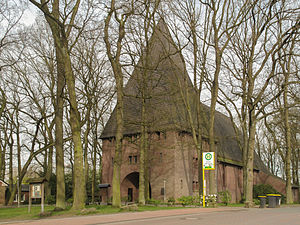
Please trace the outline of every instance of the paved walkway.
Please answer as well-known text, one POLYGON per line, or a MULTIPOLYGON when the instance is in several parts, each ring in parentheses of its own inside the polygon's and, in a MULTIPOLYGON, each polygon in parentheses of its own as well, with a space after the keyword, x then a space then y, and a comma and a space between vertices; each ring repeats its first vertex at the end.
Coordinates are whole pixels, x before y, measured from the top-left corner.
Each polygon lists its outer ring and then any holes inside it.
POLYGON ((148 219, 162 217, 176 216, 185 215, 214 212, 231 211, 238 211, 243 210, 242 208, 232 207, 234 208, 226 207, 222 207, 218 208, 194 208, 180 209, 164 210, 154 211, 136 212, 132 212, 113 214, 102 215, 82 216, 76 216, 64 218, 54 218, 25 221, 19 221, 0 223, 0 224, 35 225, 61 225, 59 224, 68 225, 83 225, 104 224, 113 223, 121 221, 126 221, 148 219))

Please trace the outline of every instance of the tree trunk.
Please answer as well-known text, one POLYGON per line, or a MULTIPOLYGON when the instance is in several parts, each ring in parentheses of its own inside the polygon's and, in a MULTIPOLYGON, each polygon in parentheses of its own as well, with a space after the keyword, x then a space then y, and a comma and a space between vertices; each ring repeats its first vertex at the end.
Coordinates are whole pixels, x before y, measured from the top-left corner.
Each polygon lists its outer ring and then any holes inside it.
MULTIPOLYGON (((0 142, 0 179, 4 180, 5 174, 5 157, 8 138, 7 137, 8 127, 5 125, 4 126, 4 134, 5 138, 4 139, 4 144, 2 149, 2 142, 0 142)), ((0 104, 1 102, 0 113, 0 120, 1 118, 3 113, 6 107, 6 97, 4 92, 1 87, 0 89, 1 95, 0 104)), ((0 137, 1 139, 1 134, 0 137)))
POLYGON ((293 202, 293 198, 291 182, 291 130, 289 120, 289 112, 287 95, 288 93, 288 86, 289 74, 285 72, 285 78, 284 97, 284 119, 285 129, 286 149, 285 165, 286 183, 286 200, 287 204, 292 204, 293 202))
POLYGON ((248 140, 245 135, 246 135, 246 131, 243 136, 243 147, 242 151, 243 163, 243 197, 242 195, 244 202, 246 198, 247 188, 247 163, 248 149, 247 144, 248 146, 248 140))
MULTIPOLYGON (((74 194, 73 209, 83 209, 85 204, 84 191, 84 182, 83 159, 83 150, 81 140, 81 128, 80 124, 81 120, 77 105, 75 87, 75 78, 72 69, 70 54, 68 47, 68 38, 70 35, 80 3, 80 0, 76 0, 75 4, 70 9, 70 18, 69 24, 65 24, 67 18, 60 18, 64 15, 60 11, 60 0, 54 0, 50 3, 51 13, 49 9, 48 2, 41 1, 41 4, 34 0, 28 0, 31 2, 41 10, 44 14, 45 18, 50 26, 55 46, 58 71, 58 78, 65 78, 68 89, 70 109, 70 122, 74 147, 74 174, 75 172, 74 181, 74 194)), ((65 208, 65 191, 63 175, 63 153, 61 143, 57 143, 56 147, 58 162, 58 168, 57 175, 59 178, 59 182, 57 182, 57 207, 65 208)), ((61 95, 57 94, 57 101, 62 100, 63 89, 63 85, 60 90, 58 86, 57 88, 61 95)), ((60 129, 62 125, 61 121, 56 121, 56 129, 60 129)), ((62 140, 56 140, 56 142, 60 142, 62 140)))
POLYGON ((75 78, 72 70, 71 61, 68 49, 68 41, 64 35, 62 38, 62 45, 60 50, 62 54, 64 61, 64 66, 66 82, 68 91, 70 107, 70 122, 74 147, 74 184, 73 197, 74 199, 72 209, 77 210, 84 208, 85 204, 84 176, 83 161, 83 150, 81 138, 81 127, 80 123, 81 119, 77 104, 75 86, 75 78))
MULTIPOLYGON (((120 182, 120 172, 122 161, 122 150, 123 128, 123 76, 117 76, 116 78, 117 90, 117 97, 116 116, 117 126, 116 137, 115 152, 113 170, 113 201, 112 203, 113 207, 121 207, 121 203, 120 182)), ((118 72, 121 73, 121 71, 118 72)))
POLYGON ((247 188, 247 164, 248 146, 247 148, 248 142, 247 122, 247 93, 245 71, 243 73, 242 87, 243 93, 242 99, 241 114, 242 138, 242 142, 243 141, 241 144, 242 148, 242 157, 243 169, 242 167, 243 173, 243 181, 242 185, 243 185, 242 199, 244 202, 246 198, 247 188))
MULTIPOLYGON (((45 197, 46 199, 50 197, 51 195, 51 188, 49 184, 50 184, 51 174, 52 176, 53 160, 53 147, 50 147, 49 149, 48 160, 46 169, 45 178, 47 181, 44 186, 45 190, 45 197)), ((53 139, 50 141, 53 142, 53 139)))
POLYGON ((245 206, 248 207, 252 207, 253 205, 253 168, 254 156, 255 140, 256 126, 256 122, 257 122, 254 114, 254 110, 250 110, 250 114, 249 119, 250 117, 249 128, 249 137, 247 149, 248 149, 247 160, 247 167, 246 165, 247 171, 247 181, 245 197, 245 206))
MULTIPOLYGON (((203 151, 202 132, 202 128, 203 124, 202 121, 204 121, 201 105, 200 99, 201 95, 202 88, 203 78, 204 75, 202 74, 200 79, 200 83, 198 88, 196 88, 197 96, 196 104, 197 110, 197 122, 198 132, 196 151, 197 149, 198 167, 198 176, 199 192, 199 196, 202 195, 203 195, 203 170, 202 159, 203 151)), ((196 67, 194 72, 195 74, 196 72, 196 67)), ((196 82, 194 82, 195 84, 193 85, 196 85, 196 82)))
MULTIPOLYGON (((299 169, 298 171, 299 165, 299 160, 300 152, 300 148, 298 149, 294 149, 295 159, 295 168, 294 166, 295 172, 295 176, 293 177, 294 183, 295 185, 300 186, 299 177, 299 169)), ((298 203, 300 203, 300 188, 298 188, 298 203)))
POLYGON ((57 72, 57 83, 56 81, 57 88, 56 92, 55 123, 55 138, 56 160, 56 207, 59 208, 65 209, 66 205, 65 204, 65 183, 64 164, 64 160, 63 137, 63 116, 64 94, 65 83, 64 72, 64 67, 61 53, 58 49, 58 46, 56 46, 56 50, 57 72))
POLYGON ((9 138, 11 142, 9 142, 9 200, 13 192, 13 141, 12 134, 13 130, 12 132, 12 126, 10 132, 10 136, 9 138))
MULTIPOLYGON (((219 55, 219 50, 216 50, 216 71, 215 71, 213 84, 211 92, 211 101, 209 117, 209 151, 214 152, 215 152, 215 158, 217 158, 217 150, 215 144, 216 139, 215 138, 214 128, 215 118, 215 109, 218 96, 219 83, 218 79, 220 71, 221 65, 221 55, 219 55)), ((217 194, 216 170, 217 169, 209 171, 209 193, 212 194, 217 194)), ((216 45, 215 49, 219 48, 216 45)))
POLYGON ((139 204, 141 205, 145 205, 145 156, 146 138, 146 113, 145 96, 144 98, 145 89, 144 91, 144 86, 143 84, 142 91, 143 92, 142 95, 143 95, 141 99, 142 103, 142 107, 141 114, 142 112, 141 119, 142 122, 141 127, 141 131, 140 150, 140 158, 139 163, 140 161, 139 170, 139 204))
MULTIPOLYGON (((215 144, 216 141, 215 136, 214 130, 215 116, 215 109, 217 101, 219 88, 219 75, 221 70, 221 66, 222 52, 219 47, 219 30, 217 27, 217 15, 218 11, 215 7, 216 2, 212 2, 213 10, 212 20, 213 36, 213 44, 215 56, 215 69, 212 86, 211 93, 211 100, 209 116, 209 131, 208 135, 209 141, 209 147, 211 152, 215 152, 215 160, 216 162, 217 154, 217 150, 215 144)), ((217 169, 209 171, 209 193, 211 194, 215 194, 217 193, 216 170, 217 169)))
POLYGON ((197 148, 198 165, 198 182, 199 186, 198 190, 199 192, 199 196, 202 195, 203 195, 203 173, 202 156, 203 152, 202 147, 202 141, 198 144, 199 146, 197 148))
POLYGON ((87 200, 88 198, 88 193, 87 188, 89 173, 88 156, 88 137, 90 130, 90 117, 91 103, 90 103, 86 117, 87 117, 87 121, 86 130, 84 133, 84 176, 85 180, 84 184, 85 188, 85 194, 87 200))
POLYGON ((149 160, 148 156, 149 150, 149 140, 148 133, 146 139, 145 154, 144 152, 145 156, 144 158, 145 158, 144 172, 145 182, 144 181, 145 189, 145 202, 147 202, 150 198, 150 191, 149 184, 150 186, 149 175, 149 160))
POLYGON ((93 146, 92 159, 92 167, 93 165, 92 174, 92 188, 91 192, 92 198, 92 202, 94 205, 95 201, 95 197, 96 183, 96 173, 97 167, 96 169, 97 152, 97 143, 98 139, 97 135, 96 131, 97 133, 97 123, 95 124, 96 128, 94 132, 95 132, 94 142, 93 146))
MULTIPOLYGON (((117 100, 116 109, 116 136, 115 151, 113 169, 113 177, 112 186, 113 201, 112 203, 113 207, 121 207, 120 180, 120 172, 122 161, 122 151, 123 129, 123 76, 120 59, 122 46, 122 41, 125 35, 125 25, 126 21, 131 14, 131 13, 122 16, 122 20, 118 20, 119 28, 116 53, 113 55, 110 41, 109 40, 109 31, 110 21, 113 13, 118 14, 115 10, 115 2, 116 1, 112 0, 110 10, 105 20, 104 35, 104 39, 106 47, 108 57, 112 67, 116 83, 117 100)), ((115 16, 118 17, 118 15, 115 16)))
POLYGON ((21 170, 22 166, 21 165, 21 151, 20 134, 20 129, 19 116, 19 112, 17 107, 16 109, 16 128, 17 146, 17 153, 18 169, 17 180, 18 180, 17 184, 18 188, 17 189, 18 193, 17 198, 18 208, 20 205, 20 196, 21 194, 20 189, 22 181, 20 178, 21 170))
MULTIPOLYGON (((291 73, 291 67, 292 57, 294 54, 295 40, 295 36, 291 41, 290 50, 286 51, 288 49, 282 49, 283 51, 283 57, 280 51, 278 53, 279 59, 283 59, 279 61, 284 77, 284 88, 283 92, 284 110, 284 128, 286 146, 285 159, 285 164, 286 184, 286 200, 287 204, 292 204, 293 202, 292 183, 291 171, 291 167, 292 147, 291 138, 292 138, 289 112, 289 105, 288 96, 289 88, 288 90, 289 84, 289 77, 291 73)), ((279 32, 281 33, 282 31, 282 24, 280 20, 279 26, 280 28, 279 32)), ((281 37, 279 40, 280 44, 281 42, 281 37)))
POLYGON ((5 128, 5 132, 4 136, 5 135, 3 147, 2 148, 2 143, 0 143, 0 179, 3 180, 4 180, 5 176, 6 167, 6 163, 5 158, 7 146, 7 134, 8 130, 6 129, 5 128))

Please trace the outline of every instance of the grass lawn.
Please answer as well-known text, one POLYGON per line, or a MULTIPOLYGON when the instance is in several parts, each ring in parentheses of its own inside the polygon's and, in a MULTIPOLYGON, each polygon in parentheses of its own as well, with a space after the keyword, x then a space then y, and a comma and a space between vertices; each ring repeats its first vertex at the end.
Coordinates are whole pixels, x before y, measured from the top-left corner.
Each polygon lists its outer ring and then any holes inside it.
MULTIPOLYGON (((85 211, 73 211, 69 205, 66 210, 54 212, 54 206, 45 206, 45 213, 49 212, 49 217, 66 217, 84 215, 105 214, 109 214, 127 212, 118 208, 114 208, 110 206, 90 205, 87 206, 85 211)), ((40 215, 41 209, 40 205, 34 206, 33 205, 31 209, 31 213, 28 213, 28 207, 24 206, 17 208, 0 208, 0 222, 9 221, 25 220, 36 219, 41 219, 40 215)), ((141 212, 144 211, 169 210, 170 209, 183 209, 188 207, 153 206, 146 205, 148 206, 140 206, 137 211, 141 212)), ((228 204, 227 207, 244 207, 244 204, 238 203, 233 204, 228 204)), ((294 205, 282 205, 282 207, 300 206, 298 203, 294 205)), ((223 207, 226 205, 218 203, 218 207, 223 207)))
MULTIPOLYGON (((100 214, 107 214, 118 213, 127 212, 121 210, 118 208, 114 208, 110 206, 91 205, 86 207, 86 210, 82 212, 78 211, 69 210, 72 208, 67 206, 67 210, 61 211, 53 212, 54 206, 45 206, 45 213, 49 212, 49 217, 63 217, 83 215, 100 214)), ((36 219, 40 219, 41 206, 32 206, 31 213, 28 213, 28 207, 24 206, 17 208, 0 208, 0 222, 12 220, 23 220, 36 219)), ((183 207, 171 207, 151 206, 140 206, 137 210, 141 212, 144 211, 150 211, 161 210, 174 209, 185 208, 183 207)))
MULTIPOLYGON (((39 218, 39 214, 41 211, 41 207, 39 206, 32 206, 31 209, 31 213, 28 213, 28 207, 25 207, 23 206, 19 208, 0 208, 0 221, 4 221, 13 219, 14 220, 33 219, 39 218)), ((50 211, 54 209, 54 206, 45 206, 45 211, 50 211)))

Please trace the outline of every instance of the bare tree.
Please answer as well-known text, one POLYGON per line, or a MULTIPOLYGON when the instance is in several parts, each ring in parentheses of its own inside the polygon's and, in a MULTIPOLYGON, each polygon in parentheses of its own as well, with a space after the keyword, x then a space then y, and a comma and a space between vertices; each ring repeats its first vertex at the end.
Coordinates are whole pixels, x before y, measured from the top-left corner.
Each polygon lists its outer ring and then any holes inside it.
MULTIPOLYGON (((198 158, 201 158, 201 139, 205 132, 200 128, 204 128, 205 114, 200 102, 201 94, 203 90, 204 79, 209 87, 210 95, 210 106, 207 126, 208 130, 207 134, 209 142, 210 150, 217 153, 217 150, 215 146, 218 141, 214 134, 215 112, 218 97, 219 87, 219 77, 223 74, 222 70, 224 54, 227 50, 232 37, 237 34, 238 29, 246 18, 252 6, 249 2, 221 1, 184 1, 175 4, 176 15, 182 22, 181 27, 186 30, 183 37, 191 42, 187 46, 191 49, 187 57, 193 57, 187 64, 193 74, 194 87, 197 97, 197 124, 190 115, 190 124, 191 124, 194 143, 197 146, 198 158), (197 138, 197 133, 199 134, 197 138)), ((210 193, 216 193, 217 189, 216 184, 216 175, 215 171, 210 171, 209 188, 210 193)), ((186 101, 187 110, 191 108, 186 101)), ((202 175, 200 170, 197 175, 202 175)), ((178 43, 182 42, 179 38, 178 43)))
POLYGON ((74 69, 78 81, 81 85, 77 88, 79 97, 81 100, 79 106, 82 112, 82 123, 83 129, 84 159, 86 186, 86 192, 89 192, 87 187, 89 179, 89 161, 91 161, 92 180, 91 178, 92 188, 91 192, 92 196, 92 202, 95 202, 96 179, 97 165, 96 166, 97 156, 97 152, 99 152, 98 134, 100 125, 99 121, 109 108, 113 96, 114 96, 112 76, 105 54, 103 39, 102 29, 99 29, 98 24, 92 24, 92 26, 87 28, 83 34, 74 50, 74 59, 78 62, 74 65, 74 69))
POLYGON ((105 43, 107 51, 107 55, 111 64, 116 83, 117 96, 116 115, 117 125, 116 138, 116 142, 114 158, 113 173, 113 200, 112 205, 115 207, 121 207, 120 184, 120 171, 122 160, 122 155, 121 157, 122 150, 123 128, 123 96, 124 76, 122 70, 122 65, 120 59, 123 47, 122 42, 124 38, 126 33, 125 26, 128 19, 133 13, 134 7, 134 2, 133 0, 129 3, 122 5, 122 3, 116 4, 115 0, 111 0, 108 9, 108 13, 105 19, 104 38, 105 43), (111 26, 113 15, 118 28, 116 48, 112 48, 112 41, 110 37, 109 27, 111 26))
MULTIPOLYGON (((293 203, 293 197, 291 183, 292 180, 291 175, 291 156, 292 152, 291 139, 291 130, 289 110, 288 92, 288 88, 290 76, 292 72, 292 64, 291 66, 292 61, 293 53, 295 45, 295 37, 292 37, 289 49, 285 48, 280 49, 278 52, 279 63, 284 77, 284 84, 283 82, 284 87, 283 94, 284 109, 284 113, 283 119, 284 117, 285 137, 286 148, 285 157, 285 163, 286 185, 286 191, 287 203, 289 204, 293 203)), ((283 33, 282 26, 282 20, 279 20, 279 33, 283 33)), ((279 44, 281 45, 283 40, 279 40, 279 44)))
MULTIPOLYGON (((30 35, 31 39, 23 39, 23 44, 27 49, 23 51, 22 55, 25 59, 23 68, 18 69, 24 72, 22 82, 26 90, 28 96, 33 106, 35 106, 37 112, 44 118, 41 123, 41 133, 43 136, 45 144, 55 142, 54 138, 55 114, 55 84, 56 70, 55 53, 51 36, 51 31, 43 21, 36 21, 35 27, 32 28, 26 31, 26 35, 30 35), (30 70, 30 75, 25 73, 30 70), (28 67, 28 69, 24 68, 28 67)), ((51 191, 49 184, 53 168, 53 159, 54 149, 52 146, 45 152, 44 156, 43 163, 39 162, 38 157, 36 160, 44 170, 41 176, 45 177, 47 181, 45 184, 45 195, 46 199, 50 197, 51 191)))
MULTIPOLYGON (((226 88, 223 88, 222 95, 237 113, 242 132, 242 143, 244 168, 243 172, 244 176, 244 192, 247 206, 251 206, 252 199, 253 175, 253 166, 255 142, 256 128, 258 121, 269 115, 261 115, 267 109, 268 105, 276 99, 284 90, 280 88, 272 92, 272 82, 276 76, 277 53, 289 40, 290 34, 295 32, 299 26, 297 22, 282 29, 281 42, 272 34, 275 30, 273 25, 280 20, 276 17, 281 13, 284 15, 282 20, 288 20, 297 8, 286 10, 286 5, 280 3, 259 1, 253 6, 248 18, 239 29, 239 33, 232 37, 230 45, 230 51, 226 55, 226 60, 224 60, 228 73, 228 83, 223 83, 232 89, 225 92, 226 88), (235 104, 238 99, 242 102, 240 107, 235 104), (277 10, 279 5, 281 10, 277 10), (231 96, 227 95, 231 92, 231 96)), ((230 111, 230 107, 223 105, 229 109, 227 110, 232 118, 235 118, 230 111)))
MULTIPOLYGON (((70 45, 71 38, 70 37, 71 32, 75 25, 75 21, 80 5, 80 0, 73 2, 66 2, 61 5, 59 0, 56 0, 51 3, 41 0, 40 2, 33 0, 29 1, 42 11, 46 20, 50 27, 52 34, 56 51, 57 69, 57 81, 58 79, 57 88, 57 101, 60 101, 64 87, 64 80, 67 84, 70 107, 70 122, 74 147, 74 196, 73 209, 81 209, 85 207, 83 157, 83 148, 81 138, 81 118, 79 113, 76 93, 75 88, 75 79, 72 67, 72 63, 70 53, 72 47, 76 42, 76 38, 72 45, 70 45), (69 24, 65 24, 67 20, 69 24), (64 10, 61 12, 62 7, 64 10)), ((56 132, 59 132, 56 138, 56 142, 59 143, 59 148, 57 149, 58 159, 62 159, 63 154, 61 138, 61 120, 56 122, 56 132)), ((65 208, 64 199, 64 193, 57 194, 57 200, 61 204, 57 207, 65 208)), ((62 178, 63 174, 61 170, 60 171, 62 176, 57 185, 57 190, 60 191, 60 190, 64 191, 62 178)), ((56 112, 60 112, 56 117, 57 119, 61 117, 62 104, 58 102, 57 105, 56 112)), ((64 167, 62 162, 56 166, 64 167)), ((82 23, 85 24, 86 20, 82 23)))

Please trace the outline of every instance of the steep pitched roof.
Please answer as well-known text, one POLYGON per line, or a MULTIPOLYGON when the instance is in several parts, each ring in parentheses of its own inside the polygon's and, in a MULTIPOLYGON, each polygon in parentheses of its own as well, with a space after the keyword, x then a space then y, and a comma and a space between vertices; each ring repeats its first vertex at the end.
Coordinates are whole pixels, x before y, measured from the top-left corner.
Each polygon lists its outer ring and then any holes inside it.
MULTIPOLYGON (((188 129, 185 110, 179 93, 178 80, 186 79, 191 90, 193 85, 187 75, 183 76, 185 71, 185 66, 179 51, 173 41, 165 22, 161 19, 155 28, 152 36, 149 42, 149 50, 148 55, 144 54, 139 61, 128 82, 124 89, 124 135, 139 133, 141 124, 142 93, 145 89, 147 113, 147 123, 150 130, 156 131, 185 128, 188 129), (142 89, 143 84, 147 87, 142 89)), ((116 111, 114 110, 102 133, 101 138, 114 137, 116 129, 116 111)))
MULTIPOLYGON (((186 93, 188 93, 191 108, 194 119, 196 120, 197 111, 195 102, 197 97, 185 66, 181 52, 177 47, 172 38, 166 23, 162 18, 154 29, 154 32, 150 40, 148 55, 144 53, 133 72, 124 90, 124 135, 130 135, 140 133, 141 128, 142 90, 145 90, 146 100, 147 121, 142 121, 147 123, 149 131, 159 131, 174 130, 191 132, 186 108, 180 91, 184 85, 186 93)), ((242 152, 238 145, 232 123, 230 118, 219 112, 216 112, 215 119, 215 132, 218 142, 218 155, 220 159, 237 165, 242 163, 242 152)), ((115 137, 116 127, 116 110, 114 109, 102 133, 100 139, 115 137)), ((202 108, 208 119, 209 107, 202 104, 202 108)), ((262 168, 263 163, 259 162, 255 162, 255 168, 262 168)), ((204 131, 202 132, 207 133, 207 126, 203 123, 204 131)))

